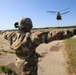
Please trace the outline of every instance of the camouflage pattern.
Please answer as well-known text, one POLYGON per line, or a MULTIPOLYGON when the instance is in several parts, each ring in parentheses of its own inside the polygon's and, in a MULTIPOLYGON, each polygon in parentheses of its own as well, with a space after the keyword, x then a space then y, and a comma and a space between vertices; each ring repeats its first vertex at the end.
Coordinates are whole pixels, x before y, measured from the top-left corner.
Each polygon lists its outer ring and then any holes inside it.
POLYGON ((32 22, 30 18, 23 18, 19 20, 18 23, 19 27, 24 28, 28 28, 26 27, 31 28, 33 27, 33 26, 32 22))
POLYGON ((38 61, 38 57, 35 50, 41 43, 48 43, 54 40, 60 40, 68 38, 73 36, 73 32, 71 31, 70 30, 68 34, 67 30, 65 34, 65 31, 53 31, 41 32, 37 31, 39 32, 30 33, 28 32, 24 34, 25 33, 21 34, 23 33, 8 32, 4 32, 3 34, 5 39, 9 41, 10 45, 10 49, 11 48, 16 51, 17 58, 15 64, 17 67, 18 68, 22 69, 23 72, 21 73, 24 73, 26 75, 37 75, 37 70, 38 66, 37 68, 38 61))

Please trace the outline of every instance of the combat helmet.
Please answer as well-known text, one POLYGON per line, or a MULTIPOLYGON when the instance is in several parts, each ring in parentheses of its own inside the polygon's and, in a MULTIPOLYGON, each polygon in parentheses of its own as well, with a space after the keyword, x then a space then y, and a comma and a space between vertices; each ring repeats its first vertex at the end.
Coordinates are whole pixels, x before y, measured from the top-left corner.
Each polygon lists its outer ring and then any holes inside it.
POLYGON ((29 32, 30 32, 33 26, 32 22, 30 18, 23 18, 21 19, 17 22, 14 24, 15 28, 19 28, 20 31, 29 32))

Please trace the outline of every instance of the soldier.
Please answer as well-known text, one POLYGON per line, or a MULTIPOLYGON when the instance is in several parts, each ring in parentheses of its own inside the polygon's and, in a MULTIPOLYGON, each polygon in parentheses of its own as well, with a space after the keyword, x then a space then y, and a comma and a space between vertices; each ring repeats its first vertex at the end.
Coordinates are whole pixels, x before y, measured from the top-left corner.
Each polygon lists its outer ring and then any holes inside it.
POLYGON ((38 66, 37 68, 38 61, 38 57, 36 53, 36 50, 35 49, 42 43, 48 43, 54 40, 59 40, 67 38, 71 37, 74 35, 69 35, 71 36, 67 37, 68 35, 64 33, 66 32, 62 31, 53 31, 41 32, 37 31, 39 32, 34 32, 32 33, 30 32, 33 26, 32 22, 30 18, 22 18, 22 19, 14 24, 16 29, 17 27, 19 30, 19 32, 14 32, 16 31, 12 32, 4 32, 3 34, 5 39, 9 41, 10 45, 10 48, 14 50, 15 50, 17 57, 15 64, 16 67, 18 67, 16 68, 22 72, 18 73, 20 72, 15 72, 19 75, 39 75, 37 74, 38 66))

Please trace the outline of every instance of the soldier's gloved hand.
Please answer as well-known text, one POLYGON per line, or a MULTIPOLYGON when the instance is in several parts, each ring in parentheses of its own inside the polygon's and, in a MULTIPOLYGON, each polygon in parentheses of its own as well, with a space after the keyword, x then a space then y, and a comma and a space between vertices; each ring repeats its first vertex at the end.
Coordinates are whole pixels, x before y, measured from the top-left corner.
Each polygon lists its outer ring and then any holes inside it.
POLYGON ((74 36, 74 32, 71 30, 65 30, 64 34, 65 38, 66 40, 66 38, 70 38, 70 37, 74 36))
POLYGON ((73 29, 73 34, 76 35, 76 29, 73 29))
POLYGON ((3 31, 2 34, 3 34, 3 38, 7 40, 8 40, 8 38, 9 32, 7 31, 3 31))
POLYGON ((2 34, 7 31, 5 30, 4 30, 0 32, 2 33, 0 34, 2 34))

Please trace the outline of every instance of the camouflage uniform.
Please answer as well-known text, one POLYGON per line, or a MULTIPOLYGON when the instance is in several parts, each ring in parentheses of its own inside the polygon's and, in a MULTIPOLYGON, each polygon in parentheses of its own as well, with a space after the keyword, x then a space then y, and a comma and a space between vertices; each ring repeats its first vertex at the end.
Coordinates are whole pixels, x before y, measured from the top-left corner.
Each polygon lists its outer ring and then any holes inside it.
POLYGON ((24 71, 25 75, 37 75, 37 68, 38 58, 35 50, 37 46, 38 47, 41 43, 46 43, 50 42, 54 40, 59 40, 71 37, 73 36, 72 30, 71 32, 70 30, 69 33, 72 33, 72 35, 69 35, 66 30, 66 34, 64 31, 49 31, 47 32, 38 32, 30 33, 28 32, 24 34, 25 33, 21 34, 23 33, 8 32, 5 32, 4 34, 4 38, 8 40, 10 43, 10 48, 11 48, 15 50, 16 50, 16 54, 18 58, 17 59, 15 64, 16 66, 24 71))
MULTIPOLYGON (((66 33, 63 31, 54 31, 40 32, 39 31, 37 32, 31 33, 27 31, 29 30, 25 31, 23 26, 23 29, 20 28, 21 26, 18 28, 23 32, 8 32, 8 31, 3 33, 4 38, 9 41, 10 45, 10 48, 14 50, 15 50, 17 57, 15 64, 16 67, 21 71, 23 72, 20 74, 18 72, 18 75, 37 75, 37 71, 38 67, 37 68, 38 60, 38 56, 35 49, 42 43, 46 43, 50 42, 54 40, 59 40, 71 37, 73 36, 72 30, 71 32, 70 30, 68 35, 67 31, 66 33), (72 35, 69 35, 70 33, 72 35)), ((24 18, 21 22, 19 21, 20 25, 22 24, 20 23, 25 24, 27 23, 23 23, 26 21, 23 20, 25 20, 24 18), (24 22, 22 22, 22 21, 24 21, 24 22)), ((26 25, 25 29, 29 26, 27 25, 26 25)), ((18 27, 17 25, 16 27, 18 27)))

